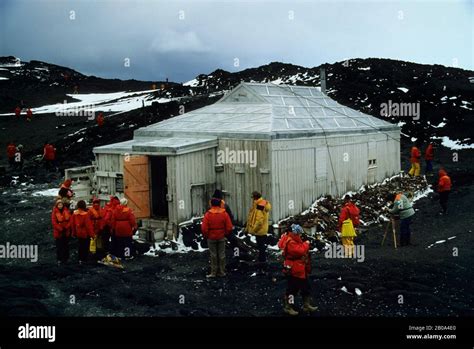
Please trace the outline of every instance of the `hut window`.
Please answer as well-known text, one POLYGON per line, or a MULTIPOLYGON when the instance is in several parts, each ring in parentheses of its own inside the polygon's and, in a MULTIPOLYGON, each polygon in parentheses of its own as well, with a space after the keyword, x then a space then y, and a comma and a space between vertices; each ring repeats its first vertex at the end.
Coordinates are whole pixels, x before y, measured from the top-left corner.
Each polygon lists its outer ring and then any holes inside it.
POLYGON ((376 159, 370 159, 368 162, 369 167, 373 167, 377 166, 376 163, 376 159))
POLYGON ((122 193, 124 192, 124 188, 123 175, 121 174, 117 174, 116 177, 115 182, 116 192, 122 193))

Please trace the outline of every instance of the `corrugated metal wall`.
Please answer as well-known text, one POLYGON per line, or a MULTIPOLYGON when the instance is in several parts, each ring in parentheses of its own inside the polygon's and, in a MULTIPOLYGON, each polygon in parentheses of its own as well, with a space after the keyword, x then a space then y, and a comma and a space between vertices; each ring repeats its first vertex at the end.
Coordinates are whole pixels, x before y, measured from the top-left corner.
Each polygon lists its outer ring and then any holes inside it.
POLYGON ((99 196, 107 200, 109 195, 114 195, 117 193, 116 188, 116 174, 120 174, 123 175, 123 162, 124 156, 119 154, 107 154, 98 153, 96 156, 96 164, 97 168, 96 173, 97 189, 104 192, 99 196))
POLYGON ((273 180, 272 187, 274 200, 272 216, 275 221, 301 212, 323 194, 342 195, 348 191, 356 190, 362 185, 367 183, 368 177, 369 157, 376 159, 376 165, 373 169, 377 182, 400 171, 400 156, 399 133, 395 131, 390 133, 362 133, 357 135, 343 136, 328 136, 330 157, 327 153, 327 146, 324 138, 315 138, 274 140, 272 144, 272 164, 273 180))
POLYGON ((248 151, 255 152, 256 160, 256 167, 251 167, 249 163, 223 163, 223 171, 216 173, 217 183, 217 187, 224 190, 228 193, 224 198, 231 208, 237 222, 241 224, 245 222, 252 203, 251 194, 254 191, 260 191, 264 197, 272 202, 271 189, 271 178, 272 174, 271 167, 271 159, 269 149, 270 141, 254 140, 220 139, 219 142, 218 151, 234 151, 248 151))
POLYGON ((168 189, 168 194, 172 194, 172 201, 169 202, 169 217, 171 222, 176 224, 188 219, 194 215, 200 215, 204 213, 207 208, 207 203, 215 188, 215 148, 213 148, 180 155, 167 157, 167 165, 168 171, 167 175, 168 189))

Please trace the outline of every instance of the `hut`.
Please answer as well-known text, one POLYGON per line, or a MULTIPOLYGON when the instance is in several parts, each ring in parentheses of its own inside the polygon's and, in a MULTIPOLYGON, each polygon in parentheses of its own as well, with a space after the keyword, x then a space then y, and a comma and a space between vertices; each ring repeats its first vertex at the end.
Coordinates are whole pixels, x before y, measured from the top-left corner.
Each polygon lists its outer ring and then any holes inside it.
POLYGON ((268 83, 242 83, 213 104, 137 130, 132 140, 94 148, 96 172, 96 195, 105 200, 112 194, 125 195, 143 226, 175 234, 180 223, 203 214, 207 208, 209 199, 216 187, 224 192, 224 200, 232 207, 237 223, 244 223, 252 202, 251 193, 256 190, 272 203, 271 220, 274 222, 302 211, 324 194, 341 195, 362 185, 376 182, 400 171, 400 130, 398 126, 339 104, 315 87, 279 85, 268 83))

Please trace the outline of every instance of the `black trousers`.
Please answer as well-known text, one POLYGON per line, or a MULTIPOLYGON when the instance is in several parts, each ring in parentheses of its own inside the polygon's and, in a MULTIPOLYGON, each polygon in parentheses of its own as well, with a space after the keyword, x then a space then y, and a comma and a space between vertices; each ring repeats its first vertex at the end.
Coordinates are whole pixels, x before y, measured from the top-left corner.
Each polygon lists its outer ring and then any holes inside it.
POLYGON ((113 254, 118 257, 121 258, 127 258, 133 256, 134 254, 132 249, 133 247, 132 243, 133 241, 132 237, 115 237, 115 250, 113 254))
POLYGON ((440 205, 444 214, 445 213, 447 212, 447 206, 449 198, 450 191, 439 192, 440 205))
POLYGON ((84 262, 86 262, 88 258, 90 245, 90 238, 78 238, 78 257, 79 261, 84 262))
POLYGON ((57 256, 57 260, 60 262, 64 263, 68 261, 69 257, 69 237, 64 236, 56 239, 55 238, 57 256))
POLYGON ((411 236, 411 231, 410 226, 412 218, 413 217, 407 217, 409 218, 401 219, 400 222, 400 245, 403 246, 407 246, 410 244, 411 236))
POLYGON ((265 263, 267 259, 266 253, 266 249, 267 237, 266 235, 262 236, 256 236, 257 247, 259 254, 258 258, 258 262, 265 263))
POLYGON ((286 296, 289 297, 290 295, 294 297, 295 296, 299 293, 301 293, 302 297, 306 297, 310 295, 310 285, 308 277, 304 279, 291 276, 286 277, 288 281, 287 285, 286 296))

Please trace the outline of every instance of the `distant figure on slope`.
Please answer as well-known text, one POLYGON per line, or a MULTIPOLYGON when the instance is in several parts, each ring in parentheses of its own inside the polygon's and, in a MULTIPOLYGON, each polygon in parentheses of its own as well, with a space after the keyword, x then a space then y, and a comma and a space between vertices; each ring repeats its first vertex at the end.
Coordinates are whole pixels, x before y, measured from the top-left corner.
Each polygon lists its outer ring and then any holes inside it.
POLYGON ((42 157, 46 168, 50 170, 53 168, 56 168, 56 149, 53 145, 48 142, 46 142, 43 149, 43 157, 42 157))
POLYGON ((97 125, 98 127, 102 127, 104 124, 104 116, 102 112, 100 112, 97 117, 96 119, 97 125))
POLYGON ((21 110, 22 110, 18 105, 15 109, 15 115, 16 119, 19 119, 21 115, 21 110))
POLYGON ((225 268, 226 264, 225 247, 226 237, 231 233, 233 226, 230 217, 226 211, 225 208, 221 207, 222 203, 221 199, 213 198, 211 201, 211 207, 205 214, 201 226, 202 235, 207 239, 210 256, 210 260, 211 272, 205 277, 212 278, 219 276, 223 277, 226 276, 225 268))
POLYGON ((248 215, 247 223, 246 227, 246 231, 256 237, 257 246, 259 253, 258 260, 262 273, 265 266, 267 260, 266 255, 266 243, 269 225, 269 213, 271 209, 271 204, 267 200, 263 199, 261 193, 254 191, 252 194, 253 203, 248 215))
POLYGON ((351 202, 349 194, 344 197, 344 205, 341 209, 339 216, 338 224, 339 230, 341 233, 341 241, 344 248, 345 253, 346 257, 352 257, 354 252, 354 239, 356 236, 355 226, 356 228, 360 223, 359 215, 360 211, 358 207, 353 203, 351 202))
POLYGON ((137 229, 137 225, 135 216, 132 210, 127 206, 129 201, 125 198, 122 198, 119 205, 115 208, 113 215, 113 228, 115 235, 116 240, 116 244, 115 248, 114 255, 121 258, 129 259, 133 259, 132 242, 133 244, 133 235, 137 229))
POLYGON ((33 117, 33 113, 30 107, 29 109, 28 107, 26 115, 26 120, 29 122, 31 122, 33 117))
POLYGON ((300 238, 303 231, 302 227, 296 224, 293 224, 288 228, 286 233, 282 235, 278 243, 278 247, 282 250, 283 258, 284 256, 283 272, 287 279, 287 288, 284 299, 284 312, 294 317, 299 314, 293 307, 295 301, 295 297, 299 292, 304 299, 303 312, 315 312, 317 308, 311 305, 309 275, 311 271, 311 264, 309 252, 310 245, 308 241, 304 241, 300 238))
POLYGON ((87 211, 86 203, 83 199, 77 202, 77 208, 74 212, 72 216, 72 236, 77 237, 78 241, 78 251, 79 265, 87 262, 89 254, 90 242, 90 238, 94 238, 94 233, 93 226, 87 211))
POLYGON ((14 143, 15 142, 9 142, 9 143, 7 146, 6 150, 9 166, 11 168, 13 168, 15 164, 15 159, 16 147, 14 143))
POLYGON ((415 177, 420 175, 420 163, 421 153, 419 149, 419 145, 417 142, 411 149, 411 158, 410 156, 411 167, 408 173, 411 176, 415 176, 415 177))
POLYGON ((433 171, 432 162, 434 158, 434 153, 433 144, 430 142, 427 147, 425 151, 425 160, 426 164, 425 173, 427 175, 431 175, 433 171))
POLYGON ((451 180, 447 173, 444 169, 440 169, 439 172, 439 178, 438 183, 437 190, 439 194, 440 205, 442 210, 441 210, 440 214, 442 215, 446 215, 447 213, 447 206, 452 185, 451 180))
POLYGON ((393 203, 393 207, 388 211, 393 215, 400 215, 400 246, 407 246, 411 244, 411 233, 410 226, 412 217, 415 213, 412 204, 406 196, 402 193, 397 193, 395 194, 390 194, 387 196, 387 200, 389 203, 393 203))
POLYGON ((68 208, 64 206, 63 202, 61 200, 57 200, 52 212, 51 218, 52 222, 53 230, 53 236, 55 240, 57 255, 58 266, 67 262, 69 258, 69 241, 71 234, 71 214, 68 208))

